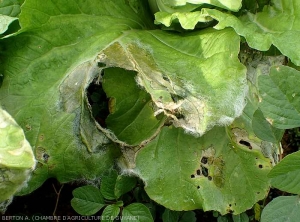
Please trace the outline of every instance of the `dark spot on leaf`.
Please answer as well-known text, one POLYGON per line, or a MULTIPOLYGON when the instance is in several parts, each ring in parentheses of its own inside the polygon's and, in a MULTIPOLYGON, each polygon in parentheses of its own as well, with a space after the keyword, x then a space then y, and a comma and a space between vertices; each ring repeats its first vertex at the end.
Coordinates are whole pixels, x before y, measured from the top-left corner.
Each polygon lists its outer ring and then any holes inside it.
POLYGON ((196 175, 201 175, 201 172, 199 168, 196 172, 198 174, 196 175))
POLYGON ((180 100, 184 99, 183 98, 175 94, 171 94, 171 96, 172 100, 176 103, 180 100))
POLYGON ((208 158, 206 157, 202 157, 201 162, 201 163, 206 164, 208 162, 208 158))
POLYGON ((252 147, 250 143, 246 141, 242 140, 240 140, 239 143, 246 146, 250 149, 252 149, 252 147))
POLYGON ((26 130, 30 131, 31 129, 31 125, 27 124, 25 126, 26 130))
POLYGON ((42 156, 45 162, 48 162, 48 160, 50 156, 46 153, 44 153, 43 156, 42 156))
POLYGON ((263 168, 263 165, 261 164, 260 163, 259 168, 263 168))
POLYGON ((260 193, 261 192, 257 192, 258 196, 260 193))
POLYGON ((170 82, 169 78, 167 76, 163 76, 163 79, 169 82, 170 82))
POLYGON ((106 64, 101 62, 97 62, 99 63, 97 64, 99 68, 106 67, 106 64))
POLYGON ((211 182, 212 178, 211 176, 210 176, 208 176, 208 180, 210 180, 211 182))
POLYGON ((233 206, 231 205, 233 204, 229 204, 229 207, 233 206))
POLYGON ((200 186, 198 184, 197 189, 200 189, 200 186))
POLYGON ((205 167, 201 166, 201 170, 203 175, 206 177, 208 176, 208 169, 205 167))
POLYGON ((192 173, 191 178, 195 178, 195 174, 194 176, 192 173))

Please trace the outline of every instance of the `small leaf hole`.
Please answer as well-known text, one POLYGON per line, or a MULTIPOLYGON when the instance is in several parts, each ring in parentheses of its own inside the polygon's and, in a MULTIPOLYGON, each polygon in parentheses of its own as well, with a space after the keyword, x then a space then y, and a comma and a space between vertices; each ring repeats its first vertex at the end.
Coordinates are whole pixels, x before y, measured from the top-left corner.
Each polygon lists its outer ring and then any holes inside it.
POLYGON ((250 143, 244 140, 240 140, 239 143, 242 145, 246 146, 250 149, 252 149, 252 147, 250 143))
POLYGON ((208 158, 206 157, 202 157, 201 162, 201 163, 206 164, 207 164, 208 160, 208 158))
POLYGON ((192 173, 191 178, 195 178, 195 175, 193 174, 192 173))
POLYGON ((207 177, 208 175, 208 169, 205 167, 201 166, 201 169, 203 176, 207 177))
POLYGON ((211 182, 212 178, 211 176, 210 176, 208 176, 208 180, 210 180, 211 182))

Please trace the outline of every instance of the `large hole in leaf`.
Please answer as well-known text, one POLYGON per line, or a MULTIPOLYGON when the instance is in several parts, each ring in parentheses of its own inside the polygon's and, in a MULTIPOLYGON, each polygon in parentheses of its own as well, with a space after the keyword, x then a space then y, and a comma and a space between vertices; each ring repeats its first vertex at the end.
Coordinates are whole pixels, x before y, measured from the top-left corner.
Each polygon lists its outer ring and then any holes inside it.
MULTIPOLYGON (((88 98, 92 109, 92 113, 94 117, 103 128, 107 128, 114 134, 117 139, 130 145, 138 145, 142 142, 153 138, 158 129, 163 126, 166 118, 163 111, 155 116, 155 112, 157 108, 152 101, 151 96, 141 87, 137 84, 136 77, 137 73, 135 71, 114 67, 104 69, 100 84, 98 85, 96 81, 88 87, 88 98)), ((97 66, 104 67, 106 66, 102 63, 97 66)))
POLYGON ((96 80, 88 87, 87 92, 87 96, 92 110, 92 114, 95 119, 102 127, 106 127, 105 119, 106 119, 109 114, 108 104, 109 100, 107 97, 105 92, 104 91, 101 83, 96 83, 96 80))

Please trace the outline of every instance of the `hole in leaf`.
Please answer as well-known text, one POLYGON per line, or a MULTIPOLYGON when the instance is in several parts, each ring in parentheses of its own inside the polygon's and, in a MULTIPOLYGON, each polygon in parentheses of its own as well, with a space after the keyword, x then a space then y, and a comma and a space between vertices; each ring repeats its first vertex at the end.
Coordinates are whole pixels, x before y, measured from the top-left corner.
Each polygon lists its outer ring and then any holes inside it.
POLYGON ((99 63, 97 64, 99 68, 101 68, 106 67, 106 64, 101 62, 97 62, 99 63))
POLYGON ((205 167, 201 166, 201 169, 203 176, 207 177, 208 175, 208 169, 205 167))
POLYGON ((263 168, 263 165, 261 164, 260 163, 259 168, 263 168))
POLYGON ((231 205, 233 204, 229 204, 229 207, 233 206, 231 205))
POLYGON ((252 149, 252 147, 250 143, 246 141, 242 140, 240 140, 239 143, 246 146, 250 149, 252 149))
POLYGON ((167 81, 170 82, 170 80, 167 76, 163 75, 162 78, 167 81))
POLYGON ((102 127, 106 127, 105 120, 109 114, 108 103, 109 99, 106 97, 106 93, 104 91, 102 87, 102 84, 96 84, 96 80, 92 83, 91 83, 87 90, 87 93, 88 101, 90 105, 92 110, 92 114, 95 119, 102 127))
POLYGON ((197 189, 200 189, 200 186, 198 184, 197 189))
POLYGON ((192 173, 191 178, 195 178, 195 174, 194 176, 192 173))
POLYGON ((43 157, 44 161, 47 162, 50 156, 46 153, 44 153, 42 157, 43 157))
POLYGON ((202 157, 201 162, 201 163, 206 164, 208 162, 208 158, 206 157, 202 157))
POLYGON ((201 172, 199 168, 196 172, 197 175, 201 175, 201 172))
POLYGON ((210 176, 208 176, 208 180, 210 180, 211 182, 212 178, 211 176, 210 176))
POLYGON ((257 192, 258 196, 260 193, 261 192, 257 192))

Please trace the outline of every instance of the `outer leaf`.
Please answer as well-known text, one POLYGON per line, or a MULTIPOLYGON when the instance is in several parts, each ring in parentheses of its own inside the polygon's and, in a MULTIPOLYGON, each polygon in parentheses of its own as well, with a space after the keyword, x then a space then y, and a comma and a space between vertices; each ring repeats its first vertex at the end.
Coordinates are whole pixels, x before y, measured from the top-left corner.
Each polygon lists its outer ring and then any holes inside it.
POLYGON ((296 194, 300 194, 300 151, 287 155, 279 164, 278 164, 271 170, 268 176, 269 177, 271 178, 271 185, 279 189, 287 192, 296 194))
POLYGON ((300 207, 299 196, 282 196, 276 198, 269 203, 264 209, 262 213, 261 220, 259 221, 263 222, 267 222, 271 221, 273 222, 292 221, 298 221, 300 217, 300 207))
POLYGON ((98 130, 87 106, 85 91, 88 86, 99 73, 96 58, 98 53, 116 39, 123 35, 126 30, 141 29, 147 26, 143 21, 147 23, 146 14, 141 12, 146 8, 139 4, 137 9, 121 0, 115 1, 96 0, 86 1, 82 0, 76 1, 46 1, 41 4, 36 0, 27 0, 22 7, 22 13, 20 17, 20 22, 23 29, 21 34, 2 42, 5 49, 1 64, 1 69, 5 70, 3 84, 0 90, 0 102, 12 115, 25 131, 26 136, 33 147, 39 163, 38 168, 30 183, 29 192, 41 185, 43 181, 49 177, 55 177, 61 182, 67 182, 78 178, 92 179, 102 174, 102 172, 112 165, 115 158, 120 154, 114 145, 111 145, 105 135, 98 130))
POLYGON ((113 204, 112 205, 108 205, 104 210, 101 216, 102 219, 100 220, 103 222, 113 222, 115 218, 119 215, 120 211, 120 208, 117 206, 113 204))
POLYGON ((109 66, 118 66, 122 68, 134 70, 138 72, 137 76, 138 82, 150 94, 158 109, 156 113, 163 112, 174 120, 175 125, 179 126, 190 132, 199 135, 203 134, 215 125, 228 125, 238 116, 242 113, 245 103, 244 99, 247 89, 245 76, 246 72, 245 67, 241 65, 237 57, 239 49, 239 38, 232 30, 228 29, 220 31, 210 29, 200 32, 195 32, 185 35, 179 35, 158 31, 138 32, 136 31, 128 34, 104 51, 100 56, 102 58, 101 62, 105 63, 109 66))
POLYGON ((298 86, 298 81, 300 77, 300 72, 292 68, 284 66, 278 66, 272 68, 269 76, 259 76, 259 87, 261 99, 260 107, 264 115, 268 121, 272 125, 278 128, 283 129, 298 127, 300 126, 300 89, 298 86))
POLYGON ((100 190, 93 186, 87 185, 89 186, 85 186, 77 188, 72 192, 74 197, 71 201, 72 206, 76 212, 82 215, 92 215, 99 211, 101 208, 105 206, 104 200, 102 195, 101 194, 100 190))
POLYGON ((110 100, 109 102, 110 114, 106 119, 107 128, 113 131, 118 138, 120 140, 130 145, 138 145, 144 141, 150 139, 158 130, 163 124, 166 118, 162 115, 157 118, 154 115, 151 98, 149 94, 137 86, 135 79, 136 73, 132 71, 128 71, 120 68, 109 68, 104 71, 105 73, 103 77, 103 88, 110 100))
POLYGON ((245 37, 250 47, 260 50, 265 51, 273 44, 285 55, 289 57, 295 64, 300 65, 300 59, 297 53, 300 51, 299 44, 297 44, 297 36, 299 36, 300 28, 300 23, 298 18, 300 10, 300 2, 297 0, 272 0, 269 6, 266 6, 263 11, 256 14, 249 13, 241 18, 238 18, 231 14, 224 13, 220 11, 212 9, 204 9, 204 11, 214 18, 219 21, 218 25, 214 27, 217 29, 222 29, 226 27, 233 27, 238 34, 245 37))
POLYGON ((129 222, 133 220, 133 217, 135 221, 142 222, 153 222, 153 219, 149 209, 144 205, 140 203, 133 203, 123 208, 121 221, 124 222, 129 222))
POLYGON ((198 5, 207 4, 215 5, 216 6, 234 11, 238 11, 241 7, 242 5, 242 1, 240 0, 157 0, 157 2, 161 2, 160 1, 166 5, 173 6, 173 7, 178 6, 183 6, 189 3, 198 5))
MULTIPOLYGON (((15 193, 24 186, 25 186, 36 164, 32 149, 30 145, 26 139, 24 133, 22 129, 8 113, 4 110, 0 108, 0 203, 8 200, 12 198, 15 193)), ((1 205, 0 210, 4 210, 1 205)))
POLYGON ((194 29, 198 22, 208 22, 212 20, 211 18, 199 11, 196 11, 192 12, 177 12, 173 13, 163 12, 159 12, 155 13, 155 24, 162 24, 166 26, 166 27, 170 27, 173 22, 177 22, 178 19, 178 21, 184 29, 194 29))
POLYGON ((211 210, 216 210, 223 214, 230 212, 238 214, 252 207, 254 203, 263 198, 268 190, 268 179, 265 177, 271 168, 269 159, 264 158, 260 152, 254 148, 256 143, 248 138, 249 144, 252 150, 247 146, 240 142, 242 138, 239 131, 235 126, 232 130, 232 135, 230 139, 224 128, 215 128, 199 138, 194 137, 186 134, 181 129, 171 128, 164 128, 159 135, 138 153, 134 172, 144 180, 146 185, 145 189, 150 198, 170 209, 179 211, 184 210, 192 210, 202 208, 206 211, 211 210))

